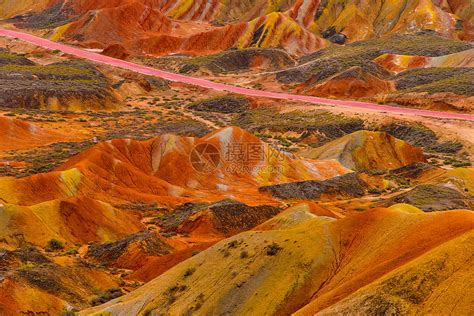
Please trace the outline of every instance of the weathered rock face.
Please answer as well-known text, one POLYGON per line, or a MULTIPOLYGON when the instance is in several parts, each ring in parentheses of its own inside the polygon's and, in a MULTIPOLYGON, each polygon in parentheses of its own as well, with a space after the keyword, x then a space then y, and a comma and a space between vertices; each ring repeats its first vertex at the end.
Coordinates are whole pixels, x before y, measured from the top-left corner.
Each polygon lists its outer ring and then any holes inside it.
POLYGON ((303 156, 314 159, 335 159, 341 162, 345 166, 353 170, 388 169, 394 169, 416 162, 427 162, 421 149, 415 147, 384 132, 380 132, 358 131, 335 140, 320 147, 302 152, 303 156))
POLYGON ((83 62, 75 61, 70 61, 51 64, 46 66, 36 65, 25 58, 10 54, 4 53, 6 57, 2 59, 0 54, 0 105, 4 107, 17 108, 68 110, 84 110, 88 109, 101 110, 111 110, 116 109, 120 106, 120 102, 116 97, 104 75, 91 65, 83 62))
POLYGON ((38 12, 46 9, 55 2, 59 2, 59 0, 0 0, 0 19, 10 18, 17 15, 26 13, 31 12, 38 12))
POLYGON ((101 54, 108 56, 119 59, 127 59, 130 55, 126 48, 119 44, 112 44, 104 49, 101 54))

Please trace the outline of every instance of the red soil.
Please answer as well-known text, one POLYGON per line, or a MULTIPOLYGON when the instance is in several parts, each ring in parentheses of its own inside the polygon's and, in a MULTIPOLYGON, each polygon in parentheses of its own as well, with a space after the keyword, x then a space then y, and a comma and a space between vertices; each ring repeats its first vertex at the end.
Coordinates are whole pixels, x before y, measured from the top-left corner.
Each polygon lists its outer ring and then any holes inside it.
POLYGON ((55 131, 40 128, 32 124, 18 120, 0 116, 0 151, 26 149, 49 144, 60 141, 65 141, 68 137, 55 131))

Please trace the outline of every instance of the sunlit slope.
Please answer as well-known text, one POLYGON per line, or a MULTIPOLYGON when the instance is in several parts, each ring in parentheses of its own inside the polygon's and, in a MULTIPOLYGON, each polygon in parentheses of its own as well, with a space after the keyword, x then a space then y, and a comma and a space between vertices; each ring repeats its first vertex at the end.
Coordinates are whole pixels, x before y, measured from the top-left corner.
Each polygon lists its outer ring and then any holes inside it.
POLYGON ((56 131, 41 128, 33 124, 18 120, 5 117, 0 117, 0 151, 6 150, 25 149, 48 144, 59 141, 66 140, 68 137, 56 131))
POLYGON ((462 52, 436 57, 418 56, 387 54, 382 55, 375 59, 374 62, 391 71, 397 73, 410 69, 418 68, 441 67, 474 67, 474 49, 470 49, 462 52))
POLYGON ((474 298, 471 285, 468 280, 472 279, 472 265, 474 261, 471 250, 474 246, 474 234, 471 230, 435 248, 408 264, 392 271, 375 282, 360 289, 351 295, 337 303, 321 311, 317 303, 310 304, 299 311, 295 315, 313 315, 316 311, 316 315, 330 315, 351 313, 355 311, 370 314, 383 312, 388 313, 397 313, 409 315, 427 314, 446 315, 466 315, 472 312, 472 307, 474 303, 474 298))
POLYGON ((320 147, 308 150, 302 153, 303 156, 313 159, 335 159, 341 162, 345 166, 353 170, 384 169, 394 169, 416 162, 425 162, 426 160, 421 149, 415 147, 384 132, 358 131, 342 137, 320 147))
MULTIPOLYGON (((441 292, 446 285, 444 276, 457 269, 459 274, 453 274, 451 282, 462 282, 468 274, 470 251, 473 241, 472 230, 474 223, 474 215, 467 211, 455 211, 426 214, 384 209, 374 209, 338 220, 325 217, 312 217, 277 230, 246 232, 221 242, 211 248, 184 262, 139 289, 99 307, 82 311, 84 315, 110 313, 116 315, 158 313, 182 314, 191 311, 199 315, 216 315, 225 313, 239 315, 285 314, 297 311, 305 306, 313 312, 321 311, 352 295, 357 296, 360 289, 376 290, 381 280, 403 270, 410 270, 417 278, 404 278, 405 282, 392 282, 390 287, 397 303, 411 297, 417 297, 412 303, 421 311, 428 311, 424 304, 435 298, 420 293, 417 279, 431 279, 433 273, 437 276, 429 286, 429 290, 441 292), (447 271, 429 270, 424 264, 434 259, 446 262, 447 271), (451 261, 447 253, 455 255, 451 261)), ((455 307, 459 311, 467 312, 472 295, 466 294, 466 286, 450 288, 450 295, 466 296, 457 308, 454 301, 445 300, 443 310, 455 307)), ((372 311, 381 312, 385 306, 372 303, 372 311)))
POLYGON ((347 0, 341 1, 332 0, 321 2, 317 9, 314 22, 309 28, 322 32, 332 26, 346 35, 350 41, 354 41, 368 38, 380 35, 398 32, 403 33, 423 30, 428 29, 447 35, 452 36, 454 31, 456 20, 454 16, 440 7, 430 0, 387 1, 377 0, 356 2, 347 0))
POLYGON ((280 152, 253 135, 237 127, 227 127, 200 138, 179 137, 172 135, 164 135, 145 141, 135 141, 127 139, 119 139, 101 143, 69 160, 56 171, 20 179, 8 178, 0 178, 0 197, 5 203, 21 205, 32 205, 51 200, 82 196, 91 196, 95 199, 109 203, 140 202, 156 202, 161 205, 175 205, 191 201, 215 201, 229 197, 251 205, 279 203, 272 198, 258 191, 260 186, 287 182, 309 180, 322 180, 347 173, 349 171, 336 161, 318 161, 302 159, 280 152), (200 165, 193 164, 193 158, 199 159, 195 150, 201 144, 210 144, 217 152, 217 159, 209 170, 199 169, 200 165), (249 143, 254 146, 259 156, 247 158, 238 154, 243 150, 245 154, 249 143))
POLYGON ((0 0, 0 18, 8 18, 12 17, 16 15, 23 14, 29 12, 41 11, 47 8, 59 0, 0 0))
POLYGON ((22 246, 24 242, 42 247, 45 247, 50 240, 54 239, 71 244, 109 241, 119 239, 144 229, 138 218, 122 210, 118 210, 105 203, 87 198, 76 198, 67 200, 53 200, 30 206, 20 206, 12 204, 0 205, 0 247, 10 249, 22 246))

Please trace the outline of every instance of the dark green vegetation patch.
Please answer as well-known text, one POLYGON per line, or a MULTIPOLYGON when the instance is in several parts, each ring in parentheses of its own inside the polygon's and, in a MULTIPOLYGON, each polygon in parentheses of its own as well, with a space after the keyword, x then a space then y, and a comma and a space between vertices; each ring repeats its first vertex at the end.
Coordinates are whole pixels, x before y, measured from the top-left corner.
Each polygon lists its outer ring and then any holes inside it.
POLYGON ((415 123, 405 123, 399 122, 386 125, 379 128, 380 130, 388 133, 397 138, 405 141, 416 147, 423 147, 425 150, 449 154, 456 154, 463 148, 462 144, 457 142, 452 141, 440 142, 436 133, 423 125, 415 123))
POLYGON ((34 63, 28 59, 23 56, 15 54, 9 53, 6 49, 0 48, 0 66, 5 65, 34 65, 34 63))

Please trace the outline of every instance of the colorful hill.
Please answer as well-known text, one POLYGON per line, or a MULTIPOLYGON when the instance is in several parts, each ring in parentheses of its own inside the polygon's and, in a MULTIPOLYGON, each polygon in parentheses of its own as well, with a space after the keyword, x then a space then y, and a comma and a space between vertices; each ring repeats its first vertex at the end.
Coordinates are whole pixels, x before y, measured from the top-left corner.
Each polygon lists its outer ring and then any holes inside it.
POLYGON ((52 38, 70 40, 81 39, 81 44, 90 47, 106 48, 111 45, 119 43, 135 54, 147 53, 157 55, 166 55, 171 53, 208 54, 223 51, 233 47, 238 48, 256 47, 265 48, 285 47, 289 53, 299 55, 311 52, 325 46, 325 41, 306 30, 284 13, 270 13, 250 21, 218 27, 207 26, 201 24, 187 25, 194 22, 176 21, 171 20, 159 11, 138 3, 132 3, 122 6, 100 9, 94 13, 94 19, 90 20, 90 14, 85 14, 77 21, 63 26, 56 30, 52 38), (132 25, 122 25, 124 21, 130 21, 132 25))
POLYGON ((42 247, 46 247, 49 241, 54 239, 63 242, 70 247, 78 243, 82 244, 94 242, 100 242, 119 239, 139 231, 145 227, 139 222, 139 217, 117 209, 108 204, 84 197, 67 199, 47 201, 29 206, 24 206, 8 204, 2 199, 0 220, 2 226, 0 247, 10 249, 20 247, 26 243, 42 247))
MULTIPOLYGON (((18 246, 15 235, 20 232, 24 240, 43 247, 49 239, 59 239, 71 244, 115 240, 143 229, 139 221, 141 216, 136 218, 128 212, 111 206, 145 204, 172 207, 188 202, 212 202, 226 199, 233 199, 250 205, 235 204, 235 210, 239 217, 256 212, 248 207, 262 205, 280 205, 279 201, 267 194, 259 191, 260 186, 265 185, 307 180, 322 180, 347 173, 347 169, 335 161, 316 161, 293 158, 272 148, 254 136, 238 128, 230 127, 215 132, 200 139, 165 135, 147 141, 117 140, 101 143, 71 159, 55 171, 19 179, 8 177, 0 178, 0 200, 2 204, 4 229, 2 239, 7 247, 18 246)), ((228 219, 213 214, 211 206, 211 213, 199 212, 182 223, 184 232, 192 233, 201 222, 221 227, 228 219)), ((219 234, 224 235, 241 231, 246 227, 227 228, 219 234)), ((276 213, 269 208, 270 215, 276 213)), ((247 222, 254 215, 249 215, 247 222)))
POLYGON ((348 168, 354 170, 389 169, 394 169, 416 162, 425 162, 426 160, 421 149, 415 147, 386 133, 382 132, 357 131, 328 143, 320 147, 312 149, 302 152, 302 156, 314 159, 335 159, 348 168))
POLYGON ((85 265, 80 259, 76 260, 65 257, 50 259, 38 249, 34 247, 25 247, 12 251, 0 250, 0 268, 2 272, 9 271, 7 275, 3 272, 0 284, 0 312, 4 315, 19 315, 36 311, 45 314, 60 314, 72 305, 85 307, 90 305, 88 299, 100 293, 106 293, 108 289, 117 288, 119 285, 116 279, 104 272, 85 265))
POLYGON ((32 12, 36 12, 44 10, 57 1, 51 0, 19 0, 21 1, 13 0, 0 0, 0 18, 9 18, 21 14, 32 12))
POLYGON ((311 79, 298 87, 297 92, 302 94, 315 96, 335 98, 339 99, 352 98, 372 97, 381 94, 388 93, 395 90, 394 85, 390 81, 381 79, 376 76, 371 74, 360 67, 355 66, 329 78, 321 83, 313 83, 311 79))
POLYGON ((4 117, 0 117, 0 151, 32 148, 38 146, 46 145, 52 143, 68 139, 69 138, 57 131, 50 130, 41 128, 33 124, 20 120, 4 117))
POLYGON ((260 230, 243 233, 221 242, 177 266, 130 294, 95 308, 84 310, 81 315, 111 313, 115 315, 160 313, 181 314, 192 311, 199 314, 224 313, 244 315, 297 313, 302 314, 345 312, 353 311, 351 303, 370 313, 379 313, 388 309, 404 311, 415 310, 421 312, 454 310, 460 314, 469 313, 472 296, 462 294, 470 291, 466 278, 472 277, 470 253, 474 217, 471 212, 465 211, 426 214, 384 209, 375 209, 340 219, 328 217, 306 215, 303 219, 272 230, 260 230), (443 293, 449 284, 456 284, 449 293, 458 293, 459 300, 449 300, 443 295, 429 295, 433 293, 443 293), (446 261, 447 257, 456 259, 446 261))
POLYGON ((205 54, 215 53, 231 48, 259 47, 264 48, 284 47, 290 54, 305 55, 326 46, 330 41, 338 44, 357 41, 394 33, 412 33, 424 30, 431 30, 448 37, 468 39, 472 32, 465 3, 457 3, 452 6, 439 4, 429 0, 409 0, 405 4, 372 0, 367 2, 303 0, 291 1, 269 1, 265 0, 241 1, 186 1, 178 0, 156 1, 119 0, 107 1, 88 0, 77 2, 65 2, 51 1, 29 6, 30 1, 22 1, 14 7, 9 2, 3 15, 8 16, 31 11, 38 13, 16 19, 25 26, 42 29, 57 26, 51 37, 56 40, 66 40, 92 48, 106 48, 111 45, 120 44, 135 54, 166 55, 172 53, 205 54), (457 31, 457 20, 464 22, 462 34, 457 31))
POLYGON ((474 110, 474 8, 471 0, 37 0, 0 0, 0 27, 6 36, 0 38, 0 316, 43 315, 354 315, 471 315, 474 307, 473 277, 474 211, 473 123, 467 119, 474 110), (166 70, 168 80, 131 71, 145 72, 140 65, 156 68, 156 77, 166 70), (351 100, 329 102, 299 95, 351 100), (64 44, 43 45, 41 37, 64 44), (104 64, 105 56, 124 60, 104 64), (421 107, 428 112, 394 107, 421 107), (461 112, 435 114, 436 110, 461 112), (93 58, 97 65, 79 58, 93 58))
POLYGON ((179 137, 171 135, 165 135, 148 141, 116 140, 100 144, 68 161, 55 172, 20 180, 0 179, 0 187, 4 190, 0 196, 10 203, 29 205, 39 203, 45 200, 92 194, 98 199, 110 203, 120 203, 125 201, 156 202, 165 205, 176 205, 192 200, 216 200, 224 198, 233 198, 254 205, 262 201, 270 202, 273 200, 258 193, 258 186, 277 183, 314 179, 321 180, 346 173, 348 170, 335 161, 315 161, 295 159, 274 149, 254 136, 238 128, 228 127, 215 132, 200 139, 179 137), (208 160, 201 161, 196 150, 205 150, 208 144, 216 150, 218 161, 210 161, 216 165, 207 165, 208 160), (28 193, 37 191, 45 181, 49 183, 51 189, 38 195, 28 193), (250 150, 255 150, 252 157, 246 156, 250 150), (196 164, 191 163, 196 158, 196 164))
POLYGON ((375 59, 374 62, 387 69, 395 73, 399 73, 409 69, 419 68, 440 67, 474 67, 474 49, 468 50, 443 56, 436 57, 416 56, 385 54, 380 56, 375 59))

